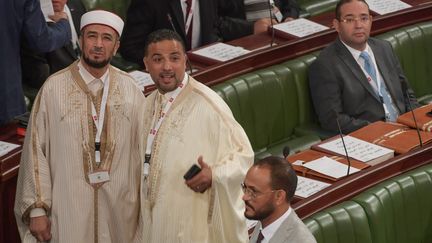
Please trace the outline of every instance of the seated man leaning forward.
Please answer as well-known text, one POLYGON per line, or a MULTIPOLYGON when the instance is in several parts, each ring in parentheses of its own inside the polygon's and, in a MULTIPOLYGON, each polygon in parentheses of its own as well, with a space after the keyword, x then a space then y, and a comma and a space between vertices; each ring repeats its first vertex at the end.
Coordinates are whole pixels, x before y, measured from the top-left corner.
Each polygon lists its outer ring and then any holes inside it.
POLYGON ((409 107, 407 93, 414 107, 418 106, 417 102, 412 90, 408 86, 408 82, 397 58, 389 42, 369 37, 372 23, 372 19, 367 3, 363 0, 341 0, 336 7, 336 18, 332 21, 338 34, 337 40, 322 51, 317 59, 309 69, 309 78, 311 95, 321 126, 325 129, 337 132, 337 119, 340 124, 343 133, 349 133, 373 122, 381 120, 390 121, 395 121, 400 114, 407 112, 409 107))
POLYGON ((169 242, 238 243, 247 242, 246 220, 242 215, 244 208, 241 198, 241 189, 238 185, 242 182, 247 170, 253 162, 253 152, 249 141, 243 129, 236 121, 226 103, 212 90, 185 73, 186 63, 186 53, 181 37, 173 31, 161 29, 149 35, 146 44, 144 62, 157 88, 148 98, 143 119, 143 124, 149 124, 147 131, 146 160, 144 164, 144 177, 142 211, 144 222, 144 242, 151 243, 169 242), (199 164, 201 172, 185 180, 184 175, 193 164, 199 164))
POLYGON ((316 243, 315 239, 311 233, 290 206, 290 202, 294 195, 297 185, 297 177, 291 165, 280 157, 270 156, 255 163, 248 171, 242 187, 244 193, 243 197, 246 207, 244 214, 246 218, 259 221, 255 227, 250 239, 250 243, 279 243, 283 242, 304 243, 316 243))

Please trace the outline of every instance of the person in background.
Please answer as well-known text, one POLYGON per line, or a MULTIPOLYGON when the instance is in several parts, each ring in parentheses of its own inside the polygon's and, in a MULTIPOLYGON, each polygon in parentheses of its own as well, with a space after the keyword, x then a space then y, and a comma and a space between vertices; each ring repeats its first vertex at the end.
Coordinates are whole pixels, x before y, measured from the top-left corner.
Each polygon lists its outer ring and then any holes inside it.
POLYGON ((21 80, 20 48, 21 38, 25 38, 28 43, 30 48, 42 52, 48 52, 59 48, 67 43, 71 37, 71 33, 66 13, 62 12, 58 13, 51 17, 56 23, 51 26, 47 26, 38 0, 2 0, 2 4, 0 10, 0 48, 2 51, 0 58, 0 126, 7 124, 16 116, 25 113, 26 109, 24 99, 21 80))
POLYGON ((315 238, 290 206, 290 203, 294 195, 297 185, 297 177, 290 163, 279 157, 270 156, 256 162, 248 171, 245 179, 241 186, 244 192, 243 199, 246 208, 244 213, 245 217, 251 220, 259 220, 254 229, 250 239, 250 243, 279 243, 281 242, 316 243, 315 238))
MULTIPOLYGON (((52 0, 53 8, 54 12, 64 12, 67 14, 72 34, 68 43, 61 47, 51 52, 38 52, 31 49, 25 39, 22 40, 21 51, 21 56, 22 76, 23 84, 27 85, 32 88, 39 89, 50 75, 68 66, 78 59, 79 55, 79 51, 78 40, 79 34, 80 18, 86 11, 84 6, 81 0, 52 0)), ((54 23, 48 22, 48 26, 54 23)))
POLYGON ((295 0, 219 0, 219 27, 223 40, 227 41, 239 38, 244 36, 266 32, 267 32, 269 27, 273 24, 290 21, 299 17, 299 6, 295 0), (270 9, 272 15, 270 19, 270 9))
POLYGON ((363 0, 341 0, 336 7, 336 17, 333 21, 333 25, 338 33, 336 41, 321 51, 320 55, 308 70, 311 95, 321 126, 325 129, 336 133, 338 132, 337 119, 343 133, 349 133, 376 121, 383 120, 391 122, 395 122, 398 116, 408 111, 409 99, 415 108, 418 104, 413 92, 409 87, 407 79, 404 74, 398 59, 389 42, 370 37, 372 22, 368 4, 363 0))

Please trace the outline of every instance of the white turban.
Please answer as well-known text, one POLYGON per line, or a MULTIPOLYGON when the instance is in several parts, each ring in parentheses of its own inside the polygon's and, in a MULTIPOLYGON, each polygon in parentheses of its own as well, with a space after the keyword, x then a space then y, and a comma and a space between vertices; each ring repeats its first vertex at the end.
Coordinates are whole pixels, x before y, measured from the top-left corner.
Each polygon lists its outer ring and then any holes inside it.
POLYGON ((107 11, 101 10, 95 10, 87 12, 83 15, 82 15, 81 19, 80 30, 82 30, 85 26, 93 24, 100 24, 108 26, 112 28, 117 32, 119 36, 121 36, 124 24, 123 20, 120 17, 113 13, 107 11))

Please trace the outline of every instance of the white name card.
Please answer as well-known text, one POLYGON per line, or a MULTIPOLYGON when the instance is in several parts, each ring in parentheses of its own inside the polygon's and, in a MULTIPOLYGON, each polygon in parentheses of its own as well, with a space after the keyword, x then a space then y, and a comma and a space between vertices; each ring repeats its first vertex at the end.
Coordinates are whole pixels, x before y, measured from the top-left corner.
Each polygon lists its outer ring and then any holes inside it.
POLYGON ((0 141, 0 156, 6 155, 6 154, 15 149, 21 146, 19 145, 10 143, 2 141, 0 141))
POLYGON ((295 193, 295 195, 299 197, 306 198, 316 193, 329 186, 330 186, 330 184, 316 180, 300 176, 297 176, 298 179, 297 186, 295 193))
POLYGON ((145 87, 150 85, 154 84, 154 83, 150 75, 150 74, 141 71, 135 70, 128 73, 133 77, 141 91, 144 91, 145 87))
MULTIPOLYGON (((394 154, 393 150, 379 146, 350 136, 344 136, 345 143, 348 154, 348 156, 360 161, 367 162, 379 158, 383 156, 387 156, 390 154, 394 154)), ((339 138, 329 142, 318 145, 320 147, 327 150, 331 151, 340 155, 345 156, 345 152, 343 144, 341 138, 339 138)))
MULTIPOLYGON (((304 164, 303 166, 312 170, 316 171, 320 173, 337 179, 343 177, 347 175, 348 167, 348 166, 344 164, 332 159, 325 156, 324 156, 320 158, 309 162, 304 164)), ((350 167, 350 175, 359 171, 359 169, 352 167, 350 167)))
POLYGON ((381 15, 394 12, 411 7, 412 6, 408 4, 399 0, 366 0, 369 6, 370 10, 381 15))
POLYGON ((299 18, 294 20, 275 25, 274 26, 275 29, 289 34, 294 36, 301 37, 307 36, 325 30, 329 29, 329 28, 325 26, 311 21, 303 18, 299 18))
POLYGON ((219 61, 224 62, 232 59, 246 54, 250 52, 250 51, 243 48, 234 46, 224 43, 215 43, 217 44, 210 45, 206 47, 193 51, 192 52, 193 54, 198 55, 219 61))

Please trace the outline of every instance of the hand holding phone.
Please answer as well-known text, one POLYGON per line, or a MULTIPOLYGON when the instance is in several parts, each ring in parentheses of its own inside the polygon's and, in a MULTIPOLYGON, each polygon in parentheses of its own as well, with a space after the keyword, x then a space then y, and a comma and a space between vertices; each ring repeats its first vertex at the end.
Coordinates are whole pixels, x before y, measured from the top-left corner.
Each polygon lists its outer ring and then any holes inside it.
POLYGON ((201 168, 198 165, 194 164, 193 164, 188 171, 184 174, 183 178, 186 180, 192 179, 192 178, 200 172, 201 172, 201 168))

